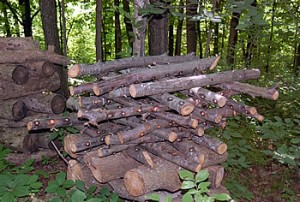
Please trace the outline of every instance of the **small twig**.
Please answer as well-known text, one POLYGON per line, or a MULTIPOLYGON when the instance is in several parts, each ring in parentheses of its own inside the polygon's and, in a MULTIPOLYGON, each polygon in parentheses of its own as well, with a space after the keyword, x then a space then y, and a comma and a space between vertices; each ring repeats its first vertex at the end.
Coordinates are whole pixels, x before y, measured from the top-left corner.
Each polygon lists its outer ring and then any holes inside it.
POLYGON ((67 161, 63 155, 62 155, 57 147, 53 141, 51 139, 51 143, 54 148, 60 157, 60 159, 61 157, 63 161, 68 165, 69 165, 68 161, 67 161))

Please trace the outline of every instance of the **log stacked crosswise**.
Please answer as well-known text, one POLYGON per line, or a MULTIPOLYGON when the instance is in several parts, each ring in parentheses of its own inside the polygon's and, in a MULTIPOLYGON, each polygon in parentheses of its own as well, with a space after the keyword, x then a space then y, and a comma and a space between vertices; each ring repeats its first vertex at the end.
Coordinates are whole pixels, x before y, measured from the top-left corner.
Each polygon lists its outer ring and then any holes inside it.
POLYGON ((199 59, 192 55, 170 57, 162 55, 136 58, 127 58, 104 63, 100 62, 91 65, 83 64, 76 64, 69 69, 69 76, 74 77, 86 75, 95 75, 99 79, 95 82, 70 87, 70 91, 73 96, 67 102, 67 107, 75 113, 68 118, 37 119, 28 123, 28 130, 32 131, 36 130, 73 125, 81 129, 80 134, 70 134, 65 137, 64 144, 65 151, 74 159, 70 161, 68 171, 70 179, 81 179, 90 185, 92 181, 99 186, 108 186, 125 198, 130 199, 141 200, 144 195, 158 190, 163 191, 175 192, 180 189, 181 183, 178 174, 178 170, 185 169, 195 172, 205 169, 210 173, 211 190, 222 189, 221 184, 225 169, 220 165, 228 158, 227 145, 217 138, 209 135, 207 130, 214 127, 226 128, 227 117, 235 116, 239 114, 263 121, 263 116, 259 114, 255 107, 246 105, 236 101, 232 96, 244 93, 256 97, 261 97, 274 100, 279 97, 276 88, 257 87, 243 82, 260 78, 260 71, 256 69, 246 69, 218 72, 212 72, 220 58, 215 57, 199 59))
MULTIPOLYGON (((5 128, 24 128, 26 132, 27 121, 24 121, 25 118, 31 117, 31 118, 56 114, 60 114, 64 112, 66 104, 66 98, 59 94, 54 93, 61 87, 60 77, 56 70, 62 66, 67 65, 69 61, 66 57, 56 54, 52 51, 42 51, 37 43, 30 38, 0 38, 0 101, 1 105, 0 110, 0 126, 2 129, 1 136, 2 142, 5 142, 5 137, 11 135, 5 128)), ((15 131, 15 135, 19 133, 19 131, 15 131)))

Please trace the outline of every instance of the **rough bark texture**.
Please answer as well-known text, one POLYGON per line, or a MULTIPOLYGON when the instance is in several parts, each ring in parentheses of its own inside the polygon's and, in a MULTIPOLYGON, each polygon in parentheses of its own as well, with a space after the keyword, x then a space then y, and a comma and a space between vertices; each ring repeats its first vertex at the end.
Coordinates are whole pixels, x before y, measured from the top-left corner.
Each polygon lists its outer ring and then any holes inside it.
POLYGON ((238 38, 238 30, 235 28, 238 26, 240 15, 240 13, 234 12, 233 11, 232 16, 230 23, 230 33, 228 43, 227 58, 227 62, 229 65, 233 65, 234 64, 235 48, 238 38))
POLYGON ((190 0, 187 0, 186 3, 186 13, 188 17, 186 22, 187 32, 187 36, 186 34, 187 40, 187 51, 188 53, 192 52, 196 52, 197 39, 196 26, 196 21, 191 20, 191 18, 195 16, 197 14, 197 10, 198 4, 190 0))

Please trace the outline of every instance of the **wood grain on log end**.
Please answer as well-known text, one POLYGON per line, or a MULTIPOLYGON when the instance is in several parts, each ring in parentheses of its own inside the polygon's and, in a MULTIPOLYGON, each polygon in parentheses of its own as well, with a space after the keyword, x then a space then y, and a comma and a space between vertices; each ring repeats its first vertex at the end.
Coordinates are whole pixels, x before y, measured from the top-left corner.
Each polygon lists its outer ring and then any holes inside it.
POLYGON ((137 90, 134 84, 132 85, 130 85, 129 90, 130 95, 134 98, 135 98, 137 94, 137 90))
POLYGON ((61 95, 55 95, 52 100, 51 103, 51 108, 53 113, 55 114, 59 114, 63 113, 66 107, 66 102, 65 98, 61 95))
POLYGON ((15 102, 12 108, 12 115, 15 120, 17 120, 17 121, 22 119, 27 116, 28 112, 28 110, 24 102, 20 101, 15 102))
POLYGON ((69 89, 70 95, 73 96, 75 95, 74 87, 72 86, 70 86, 69 89))
POLYGON ((247 110, 248 113, 252 115, 257 114, 257 109, 254 107, 249 107, 247 110))
POLYGON ((145 184, 142 177, 141 178, 140 174, 136 173, 133 171, 129 171, 125 174, 124 179, 124 183, 127 190, 132 196, 139 196, 145 193, 145 184))
POLYGON ((178 136, 178 134, 176 132, 172 131, 169 135, 168 140, 171 142, 173 142, 177 140, 178 136))
POLYGON ((29 78, 29 73, 28 69, 27 69, 24 67, 20 65, 19 65, 17 66, 16 66, 12 73, 12 78, 18 85, 22 85, 26 83, 27 83, 27 82, 29 78))
POLYGON ((95 84, 96 85, 93 85, 92 89, 95 94, 96 96, 97 94, 97 96, 101 94, 100 89, 100 87, 99 86, 95 84))
POLYGON ((221 122, 223 117, 221 115, 217 115, 214 120, 216 124, 217 123, 220 123, 221 122))
POLYGON ((104 140, 106 145, 110 145, 110 135, 106 135, 108 136, 105 136, 104 140))
POLYGON ((76 145, 74 145, 74 141, 75 143, 77 138, 76 135, 67 135, 66 137, 65 135, 64 142, 64 149, 71 157, 76 158, 79 156, 72 151, 76 151, 73 149, 77 149, 73 147, 76 145))
POLYGON ((68 76, 72 78, 73 78, 77 77, 80 73, 80 64, 76 64, 72 66, 71 66, 69 70, 68 71, 68 76))
POLYGON ((209 69, 210 70, 214 69, 217 65, 220 59, 220 55, 219 57, 218 55, 212 64, 209 69))
POLYGON ((221 96, 217 102, 217 105, 220 107, 222 107, 226 104, 227 100, 227 98, 222 96, 222 98, 221 96))
POLYGON ((192 104, 189 104, 185 105, 185 106, 181 108, 180 113, 181 115, 185 116, 191 114, 195 108, 196 107, 192 104))
POLYGON ((222 144, 218 147, 217 152, 219 154, 224 154, 227 150, 227 145, 224 143, 222 144))
POLYGON ((195 167, 193 171, 195 172, 199 172, 202 168, 202 163, 200 164, 199 165, 195 167))
POLYGON ((264 116, 261 115, 257 113, 250 116, 256 119, 261 122, 264 120, 264 116))
POLYGON ((78 118, 82 118, 84 116, 84 112, 82 110, 78 110, 77 115, 78 118))
POLYGON ((197 119, 191 119, 191 127, 195 129, 197 128, 199 123, 197 119))
POLYGON ((272 97, 271 95, 272 100, 277 100, 279 96, 279 92, 277 91, 275 91, 272 95, 272 97))
POLYGON ((50 76, 54 74, 55 70, 55 69, 54 65, 50 62, 46 61, 42 66, 42 74, 46 76, 50 76))
POLYGON ((205 131, 204 130, 203 128, 199 127, 197 130, 197 135, 199 136, 203 136, 205 131))

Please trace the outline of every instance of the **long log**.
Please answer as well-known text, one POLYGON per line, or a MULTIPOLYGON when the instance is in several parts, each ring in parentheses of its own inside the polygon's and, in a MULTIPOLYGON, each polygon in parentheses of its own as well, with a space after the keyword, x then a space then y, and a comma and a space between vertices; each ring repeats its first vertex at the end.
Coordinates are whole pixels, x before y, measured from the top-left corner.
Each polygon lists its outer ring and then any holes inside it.
POLYGON ((194 136, 190 139, 194 142, 200 145, 202 145, 216 152, 221 155, 222 154, 224 154, 227 150, 227 145, 223 142, 215 138, 211 137, 207 135, 204 135, 201 137, 194 136))
MULTIPOLYGON (((129 68, 140 67, 146 67, 150 65, 163 64, 174 63, 178 63, 186 61, 198 60, 197 59, 194 54, 188 54, 190 55, 183 56, 169 57, 162 55, 158 56, 138 57, 134 57, 116 60, 108 62, 102 63, 104 62, 99 62, 95 64, 77 64, 72 66, 68 72, 69 77, 76 77, 84 75, 104 75, 108 72, 113 71, 117 71, 129 68)), ((212 64, 209 65, 212 66, 212 64)))
POLYGON ((180 114, 185 116, 188 115, 193 112, 193 111, 195 107, 193 104, 186 101, 180 98, 170 94, 166 93, 165 93, 161 95, 154 95, 150 97, 161 103, 174 110, 180 114))
POLYGON ((154 166, 154 160, 155 156, 142 149, 138 147, 131 147, 126 150, 126 153, 131 157, 144 165, 150 166, 152 169, 154 166))
POLYGON ((138 167, 134 169, 129 170, 124 176, 124 183, 127 190, 130 195, 135 196, 139 196, 144 194, 155 190, 162 189, 172 192, 176 191, 180 189, 181 183, 178 174, 180 167, 172 163, 162 159, 158 158, 153 160, 154 163, 153 168, 143 165, 138 167))
POLYGON ((173 113, 163 112, 159 112, 157 113, 153 113, 156 117, 170 121, 171 121, 179 125, 184 127, 196 129, 198 126, 198 121, 189 116, 181 116, 173 113))
POLYGON ((148 112, 154 112, 163 111, 167 110, 167 107, 153 106, 144 106, 140 105, 142 106, 132 107, 127 107, 119 109, 105 110, 93 110, 87 111, 79 110, 78 113, 78 117, 88 119, 90 124, 94 125, 98 125, 99 122, 106 120, 121 118, 132 116, 141 115, 148 112))
POLYGON ((85 121, 79 120, 75 114, 71 114, 69 117, 53 116, 47 118, 35 119, 27 124, 27 127, 28 131, 38 130, 47 129, 52 129, 56 127, 72 126, 81 125, 85 123, 85 121))
POLYGON ((222 116, 222 115, 215 113, 217 111, 213 110, 200 108, 196 107, 192 113, 192 118, 196 119, 199 122, 203 122, 203 120, 206 120, 215 123, 220 123, 223 117, 222 116))
POLYGON ((163 142, 159 142, 155 143, 149 143, 141 144, 141 147, 146 150, 152 153, 153 154, 158 156, 175 164, 184 168, 192 171, 197 172, 202 168, 202 165, 199 163, 190 158, 188 158, 172 146, 167 143, 163 142))
POLYGON ((232 90, 237 92, 242 93, 248 94, 253 97, 262 97, 267 99, 276 100, 278 99, 279 95, 278 90, 277 92, 276 87, 270 88, 254 86, 246 83, 234 82, 228 82, 230 83, 225 83, 217 85, 219 87, 223 89, 232 90))
POLYGON ((139 125, 131 130, 120 132, 116 134, 111 134, 106 136, 105 138, 105 142, 107 145, 122 144, 139 138, 144 136, 144 135, 148 134, 156 129, 164 128, 169 126, 171 124, 167 121, 158 119, 153 119, 155 120, 151 120, 139 125))
POLYGON ((205 70, 209 69, 219 58, 212 58, 200 59, 188 62, 177 64, 159 66, 151 69, 144 69, 137 72, 122 75, 96 83, 94 83, 93 92, 97 95, 101 95, 120 87, 142 82, 149 81, 159 80, 166 77, 173 77, 177 76, 190 75, 194 73, 198 73, 205 70))
POLYGON ((58 73, 56 73, 46 79, 42 77, 35 77, 31 79, 30 79, 23 85, 19 85, 15 83, 0 81, 0 95, 1 99, 5 100, 35 94, 41 92, 54 91, 59 89, 61 85, 58 73))
POLYGON ((53 53, 55 52, 49 51, 42 51, 37 49, 33 49, 29 51, 27 50, 1 50, 0 53, 0 63, 16 64, 20 64, 25 62, 28 60, 46 60, 52 63, 54 63, 60 65, 66 66, 69 64, 69 60, 64 56, 53 53))
POLYGON ((144 83, 140 84, 132 84, 129 89, 131 97, 141 97, 149 95, 162 94, 162 93, 173 92, 188 89, 195 87, 198 87, 218 84, 226 82, 238 81, 259 78, 260 72, 257 68, 252 70, 240 70, 226 71, 224 72, 211 74, 194 76, 172 79, 161 81, 144 83))
POLYGON ((92 153, 87 153, 83 158, 85 164, 89 167, 92 172, 94 176, 99 182, 103 183, 123 177, 128 170, 135 168, 141 165, 140 163, 130 157, 126 154, 121 152, 107 157, 100 158, 92 153))
POLYGON ((257 113, 257 111, 255 107, 248 106, 244 104, 240 103, 237 102, 230 99, 229 98, 226 104, 227 105, 233 110, 239 113, 240 114, 248 115, 250 114, 252 115, 257 113))
POLYGON ((30 37, 1 37, 0 40, 0 50, 6 51, 10 51, 25 50, 30 51, 34 49, 39 49, 39 44, 30 37))

